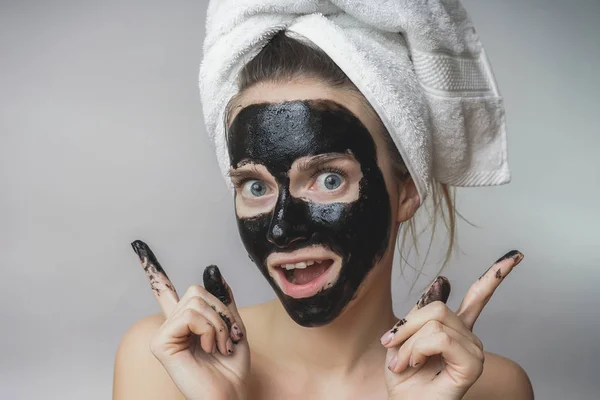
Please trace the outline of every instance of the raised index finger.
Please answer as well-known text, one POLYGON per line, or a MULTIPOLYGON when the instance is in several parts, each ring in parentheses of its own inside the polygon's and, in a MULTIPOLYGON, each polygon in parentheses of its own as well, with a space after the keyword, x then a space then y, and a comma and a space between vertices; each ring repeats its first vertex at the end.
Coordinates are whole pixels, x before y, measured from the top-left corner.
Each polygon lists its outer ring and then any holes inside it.
POLYGON ((497 288, 503 280, 512 270, 517 265, 521 262, 524 257, 522 253, 516 250, 512 250, 499 259, 470 287, 457 312, 457 314, 471 331, 477 319, 497 288))
POLYGON ((152 251, 147 244, 140 240, 136 240, 130 244, 138 256, 145 272, 150 281, 151 288, 157 301, 161 307, 165 316, 169 317, 178 304, 179 298, 173 285, 152 251))

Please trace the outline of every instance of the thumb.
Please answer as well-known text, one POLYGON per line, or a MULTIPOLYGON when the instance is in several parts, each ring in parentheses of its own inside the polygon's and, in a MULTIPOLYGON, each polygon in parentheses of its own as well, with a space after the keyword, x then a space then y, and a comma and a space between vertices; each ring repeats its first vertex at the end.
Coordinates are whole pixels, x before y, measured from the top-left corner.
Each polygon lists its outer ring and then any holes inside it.
POLYGON ((222 275, 219 269, 216 265, 210 265, 205 268, 203 275, 203 281, 205 289, 225 305, 231 312, 236 320, 237 323, 241 325, 241 328, 245 331, 243 323, 238 311, 232 291, 222 275))

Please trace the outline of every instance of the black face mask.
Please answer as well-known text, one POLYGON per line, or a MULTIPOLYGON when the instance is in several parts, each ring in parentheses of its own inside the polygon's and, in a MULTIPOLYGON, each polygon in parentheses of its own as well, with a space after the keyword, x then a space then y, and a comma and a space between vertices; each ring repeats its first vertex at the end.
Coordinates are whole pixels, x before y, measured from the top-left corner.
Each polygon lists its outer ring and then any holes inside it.
POLYGON ((250 256, 274 289, 290 316, 301 326, 321 326, 335 319, 354 297, 361 283, 387 249, 390 232, 390 205, 383 175, 377 164, 375 143, 366 127, 346 108, 330 100, 287 101, 279 104, 256 104, 247 106, 236 116, 228 132, 229 153, 232 167, 248 162, 264 165, 277 182, 279 190, 276 206, 270 212, 249 218, 238 218, 238 226, 243 243, 250 256), (325 153, 352 154, 360 164, 363 176, 359 183, 359 197, 355 202, 320 204, 291 196, 288 173, 294 161, 301 157, 318 155, 325 153), (336 282, 331 286, 308 298, 294 298, 285 294, 269 274, 266 264, 267 257, 274 252, 288 252, 315 245, 324 246, 340 256, 343 262, 336 282))

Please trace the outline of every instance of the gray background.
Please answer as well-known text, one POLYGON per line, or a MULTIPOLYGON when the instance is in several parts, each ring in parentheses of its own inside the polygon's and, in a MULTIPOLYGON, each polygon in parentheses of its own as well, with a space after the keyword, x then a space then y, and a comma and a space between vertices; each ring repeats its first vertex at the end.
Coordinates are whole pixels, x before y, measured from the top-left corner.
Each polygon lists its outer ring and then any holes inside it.
MULTIPOLYGON (((202 267, 210 263, 220 264, 242 306, 273 298, 272 292, 245 255, 235 227, 231 198, 218 171, 215 156, 205 135, 196 83, 204 30, 205 1, 27 1, 1 2, 0 17, 0 297, 0 399, 109 399, 111 392, 113 357, 122 334, 135 320, 159 310, 129 242, 139 237, 152 245, 180 292, 201 278, 202 267)), ((459 229, 460 250, 445 273, 454 285, 450 303, 456 307, 470 284, 498 257, 514 247, 524 251, 526 259, 503 284, 475 328, 488 349, 516 360, 528 371, 539 399, 594 399, 600 391, 596 368, 600 357, 600 314, 597 288, 600 282, 599 195, 598 77, 594 74, 600 60, 600 1, 467 0, 466 4, 492 61, 507 108, 513 182, 505 187, 461 190, 458 208, 477 228, 461 222, 459 229)), ((415 275, 408 267, 404 278, 397 272, 394 281, 397 314, 406 312, 439 265, 443 243, 439 239, 413 293, 407 291, 415 275)))

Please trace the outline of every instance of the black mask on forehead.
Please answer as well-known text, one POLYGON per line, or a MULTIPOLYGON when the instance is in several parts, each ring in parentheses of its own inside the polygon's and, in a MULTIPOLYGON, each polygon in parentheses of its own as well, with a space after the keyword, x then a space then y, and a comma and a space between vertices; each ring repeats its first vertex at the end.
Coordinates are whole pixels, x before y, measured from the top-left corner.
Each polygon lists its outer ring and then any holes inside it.
POLYGON ((238 218, 238 226, 243 243, 250 256, 274 289, 290 316, 301 326, 319 326, 329 323, 337 317, 352 299, 361 283, 387 248, 390 232, 390 203, 383 176, 377 164, 375 143, 366 127, 346 108, 330 100, 289 101, 277 104, 256 104, 247 106, 235 118, 228 131, 228 147, 232 167, 238 167, 242 163, 250 162, 264 165, 277 181, 279 192, 275 207, 268 213, 249 218, 238 218), (351 153, 360 164, 363 176, 359 184, 360 192, 356 202, 321 204, 290 196, 288 173, 294 161, 301 157, 326 153, 351 153), (266 259, 272 252, 288 252, 320 244, 342 257, 342 267, 336 282, 312 297, 298 299, 285 295, 269 274, 266 265, 266 259))

